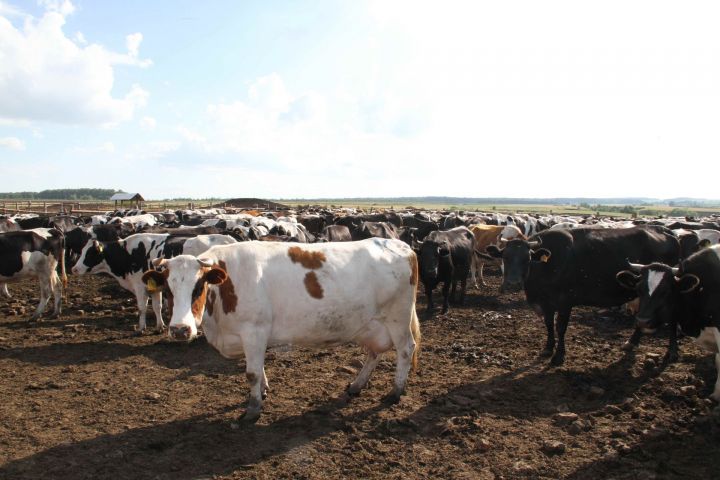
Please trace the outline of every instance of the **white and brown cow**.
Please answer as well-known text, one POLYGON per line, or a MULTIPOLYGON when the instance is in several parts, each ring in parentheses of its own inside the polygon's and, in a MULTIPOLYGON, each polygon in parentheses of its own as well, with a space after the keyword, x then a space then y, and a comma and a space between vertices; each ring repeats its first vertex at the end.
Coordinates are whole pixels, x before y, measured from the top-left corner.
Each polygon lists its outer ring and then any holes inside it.
POLYGON ((325 346, 353 342, 367 349, 367 358, 358 376, 348 387, 348 393, 357 394, 367 383, 382 354, 394 347, 398 355, 394 388, 389 398, 394 401, 403 393, 411 364, 415 366, 420 338, 419 325, 415 309, 415 300, 418 277, 417 259, 412 249, 399 240, 373 238, 357 242, 314 244, 310 245, 272 242, 246 242, 212 248, 198 257, 182 255, 169 260, 156 261, 154 265, 164 267, 163 272, 147 271, 142 280, 151 288, 164 287, 173 304, 169 332, 170 338, 189 341, 194 338, 201 323, 208 342, 227 358, 245 357, 247 378, 250 384, 249 400, 245 418, 250 421, 258 418, 268 385, 264 370, 265 353, 268 346, 287 345, 325 346))
POLYGON ((61 312, 62 285, 55 268, 61 264, 62 281, 66 282, 64 263, 64 239, 61 231, 54 229, 47 229, 46 233, 30 231, 20 231, 0 233, 0 280, 5 294, 9 295, 5 284, 30 277, 38 278, 40 289, 40 301, 31 319, 36 320, 42 315, 52 294, 54 301, 54 309, 53 316, 59 316, 61 312))
MULTIPOLYGON (((513 225, 472 225, 470 229, 475 239, 475 254, 473 258, 475 272, 479 272, 480 283, 484 286, 488 286, 484 279, 483 272, 485 263, 482 259, 488 259, 488 255, 485 254, 487 247, 491 245, 500 246, 501 242, 505 242, 519 238, 523 239, 526 238, 517 226, 513 225)), ((477 281, 477 275, 472 278, 475 288, 478 288, 477 281)))

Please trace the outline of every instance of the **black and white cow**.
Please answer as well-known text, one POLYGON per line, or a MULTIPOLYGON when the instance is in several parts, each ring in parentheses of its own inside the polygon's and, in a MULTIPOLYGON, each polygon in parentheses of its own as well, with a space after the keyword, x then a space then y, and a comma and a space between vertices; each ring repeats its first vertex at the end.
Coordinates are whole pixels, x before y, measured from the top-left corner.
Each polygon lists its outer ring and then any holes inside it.
POLYGON ((142 276, 151 266, 152 261, 159 258, 169 258, 184 253, 185 248, 194 255, 198 255, 214 245, 235 243, 234 238, 223 235, 211 235, 194 237, 174 236, 167 234, 143 234, 134 234, 122 240, 106 242, 91 239, 85 246, 71 273, 76 275, 106 273, 116 279, 121 286, 135 295, 139 312, 139 322, 138 329, 141 333, 146 327, 146 312, 149 293, 152 303, 152 307, 156 317, 158 331, 165 327, 161 315, 162 298, 160 290, 147 289, 142 281, 142 276))
MULTIPOLYGON (((565 336, 572 308, 579 305, 602 307, 620 306, 637 296, 618 284, 615 277, 618 272, 626 268, 628 259, 633 262, 648 263, 655 261, 676 264, 679 259, 679 243, 670 231, 661 227, 635 227, 626 229, 602 229, 580 228, 565 230, 545 230, 528 240, 518 239, 507 242, 504 249, 491 245, 486 250, 492 255, 503 260, 503 282, 500 291, 515 291, 524 288, 528 303, 544 320, 547 330, 546 346, 541 355, 546 356, 552 355, 551 364, 560 366, 565 360, 565 336), (556 328, 558 338, 555 350, 555 334, 556 328)), ((630 348, 638 344, 642 331, 637 328, 625 347, 630 348)), ((677 351, 676 339, 671 331, 669 355, 677 351)))
POLYGON ((416 247, 420 270, 420 279, 425 287, 428 311, 432 310, 434 306, 431 292, 442 282, 443 304, 442 313, 448 313, 450 298, 455 299, 457 283, 461 282, 460 305, 464 302, 468 274, 472 274, 472 281, 475 282, 474 260, 475 240, 473 234, 468 228, 463 226, 446 231, 433 231, 428 234, 420 246, 416 247))
POLYGON ((715 354, 715 363, 718 375, 711 398, 720 402, 720 246, 715 245, 701 250, 687 258, 676 268, 661 263, 641 264, 631 264, 629 269, 616 274, 618 282, 639 296, 640 304, 636 318, 639 328, 654 328, 670 320, 672 328, 677 323, 684 334, 691 336, 705 349, 715 354))
POLYGON ((64 239, 62 233, 56 229, 49 229, 45 232, 23 231, 0 233, 0 283, 3 284, 4 293, 9 296, 5 283, 14 282, 29 277, 38 277, 40 288, 40 301, 31 319, 36 320, 42 315, 52 294, 54 302, 54 309, 53 316, 59 316, 61 312, 62 284, 56 270, 59 262, 61 266, 62 283, 66 282, 64 263, 64 239))

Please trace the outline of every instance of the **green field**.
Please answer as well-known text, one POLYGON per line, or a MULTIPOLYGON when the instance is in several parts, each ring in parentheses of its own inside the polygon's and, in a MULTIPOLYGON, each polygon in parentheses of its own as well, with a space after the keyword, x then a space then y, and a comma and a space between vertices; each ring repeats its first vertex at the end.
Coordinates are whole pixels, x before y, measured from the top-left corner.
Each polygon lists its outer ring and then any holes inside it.
MULTIPOLYGON (((386 201, 356 201, 345 199, 314 199, 310 200, 301 200, 303 202, 274 200, 293 207, 309 205, 317 205, 330 208, 339 207, 360 208, 364 210, 394 209, 398 210, 408 207, 419 209, 451 211, 471 211, 509 213, 526 213, 572 215, 598 214, 604 216, 612 216, 616 218, 630 218, 634 215, 629 211, 617 211, 627 206, 618 205, 606 206, 600 205, 598 209, 565 204, 497 204, 475 203, 445 203, 415 202, 411 204, 390 203, 386 201)), ((720 208, 714 207, 679 207, 664 205, 647 205, 630 205, 635 212, 637 216, 699 216, 713 214, 720 214, 720 208)))

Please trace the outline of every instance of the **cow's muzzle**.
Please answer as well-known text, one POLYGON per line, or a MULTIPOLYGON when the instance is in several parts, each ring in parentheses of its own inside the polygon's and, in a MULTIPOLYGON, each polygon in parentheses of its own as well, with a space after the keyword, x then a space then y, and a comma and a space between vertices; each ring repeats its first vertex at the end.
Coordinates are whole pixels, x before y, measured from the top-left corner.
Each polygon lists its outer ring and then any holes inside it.
POLYGON ((191 340, 192 336, 192 330, 190 326, 184 325, 178 326, 169 326, 169 335, 171 339, 178 341, 187 341, 191 340))

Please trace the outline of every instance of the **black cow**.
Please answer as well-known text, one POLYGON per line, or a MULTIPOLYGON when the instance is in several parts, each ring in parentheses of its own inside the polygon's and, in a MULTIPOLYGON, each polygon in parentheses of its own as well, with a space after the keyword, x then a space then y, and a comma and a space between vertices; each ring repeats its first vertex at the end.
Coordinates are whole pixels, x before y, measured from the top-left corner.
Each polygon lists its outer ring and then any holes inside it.
POLYGON ((350 231, 346 226, 342 225, 329 225, 324 228, 322 232, 318 237, 318 242, 339 242, 352 241, 352 237, 350 231))
POLYGON ((34 216, 36 217, 22 218, 15 218, 16 223, 20 226, 21 229, 26 230, 38 228, 48 228, 51 226, 49 217, 45 216, 34 216))
POLYGON ((46 236, 32 231, 20 231, 0 233, 0 284, 17 281, 24 278, 31 277, 38 278, 40 289, 40 301, 30 320, 36 320, 43 314, 52 293, 54 301, 54 309, 53 316, 59 316, 61 311, 62 285, 56 271, 58 262, 61 266, 62 284, 67 282, 64 263, 64 238, 62 232, 56 229, 49 229, 46 236))
POLYGON ((374 237, 379 238, 398 239, 399 237, 394 225, 388 222, 376 222, 364 221, 358 229, 351 233, 353 240, 360 240, 374 237))
POLYGON ((472 259, 474 250, 474 237, 471 231, 464 226, 446 231, 432 231, 417 249, 420 273, 420 278, 424 285, 428 304, 427 308, 430 312, 434 306, 431 292, 442 282, 443 303, 442 314, 447 313, 450 299, 455 300, 455 294, 458 280, 461 284, 460 305, 464 302, 468 274, 471 273, 473 263, 472 259))
MULTIPOLYGON (((492 245, 487 248, 488 253, 503 260, 503 280, 501 291, 516 291, 523 287, 528 302, 538 314, 543 316, 547 331, 546 345, 541 355, 552 356, 551 365, 561 365, 565 360, 565 336, 572 308, 578 305, 605 307, 619 306, 634 298, 634 294, 618 284, 614 276, 626 267, 628 259, 634 262, 649 263, 655 261, 676 264, 679 258, 679 243, 670 231, 661 227, 634 227, 627 229, 599 229, 583 228, 543 231, 528 240, 517 239, 508 241, 504 250, 492 245), (555 329, 557 329, 557 348, 555 351, 555 329)), ((638 345, 641 333, 637 328, 625 348, 638 345)), ((676 340, 671 331, 670 352, 677 351, 676 340)))
POLYGON ((631 264, 630 269, 617 273, 617 281, 640 297, 640 305, 636 317, 639 328, 654 328, 670 320, 671 328, 677 323, 684 334, 691 336, 704 348, 715 354, 715 362, 718 375, 711 398, 720 402, 720 246, 716 245, 697 252, 682 262, 677 269, 661 263, 652 263, 648 265, 631 264))

